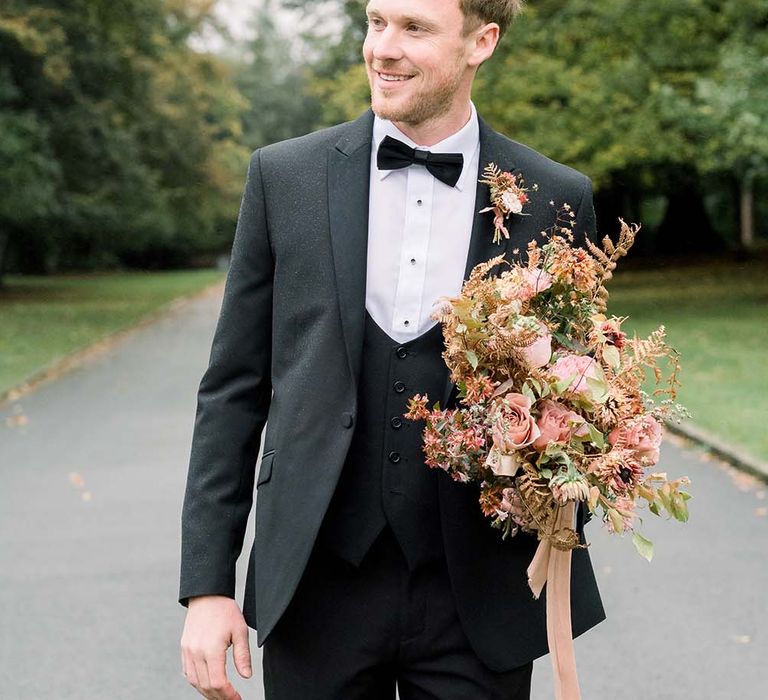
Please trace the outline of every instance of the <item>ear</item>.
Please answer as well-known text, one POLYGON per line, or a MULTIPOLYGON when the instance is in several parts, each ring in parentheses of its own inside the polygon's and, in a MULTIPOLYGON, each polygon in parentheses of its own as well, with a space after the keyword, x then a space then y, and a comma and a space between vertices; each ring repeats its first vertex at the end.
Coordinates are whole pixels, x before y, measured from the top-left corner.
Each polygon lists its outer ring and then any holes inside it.
POLYGON ((478 66, 492 56, 500 37, 500 29, 498 24, 494 23, 488 23, 472 31, 468 39, 470 43, 470 52, 467 63, 471 66, 478 66))

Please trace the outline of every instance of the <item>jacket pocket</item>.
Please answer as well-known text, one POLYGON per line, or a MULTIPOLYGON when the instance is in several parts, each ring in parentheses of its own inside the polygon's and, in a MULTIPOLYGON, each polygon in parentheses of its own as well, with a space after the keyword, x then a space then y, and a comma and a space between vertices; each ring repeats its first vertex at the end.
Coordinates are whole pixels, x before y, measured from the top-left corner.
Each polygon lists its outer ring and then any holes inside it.
POLYGON ((272 473, 272 467, 275 451, 276 450, 270 450, 262 455, 259 471, 256 483, 257 488, 262 484, 270 480, 272 473))

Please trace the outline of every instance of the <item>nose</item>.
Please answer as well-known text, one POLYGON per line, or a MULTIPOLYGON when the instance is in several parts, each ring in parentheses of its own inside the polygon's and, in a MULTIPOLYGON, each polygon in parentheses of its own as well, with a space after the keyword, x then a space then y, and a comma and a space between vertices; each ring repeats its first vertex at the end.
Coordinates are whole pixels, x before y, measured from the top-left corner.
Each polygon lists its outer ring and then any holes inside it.
POLYGON ((395 61, 403 58, 403 52, 400 43, 398 29, 390 24, 383 31, 376 33, 373 38, 372 51, 373 58, 379 61, 395 61))

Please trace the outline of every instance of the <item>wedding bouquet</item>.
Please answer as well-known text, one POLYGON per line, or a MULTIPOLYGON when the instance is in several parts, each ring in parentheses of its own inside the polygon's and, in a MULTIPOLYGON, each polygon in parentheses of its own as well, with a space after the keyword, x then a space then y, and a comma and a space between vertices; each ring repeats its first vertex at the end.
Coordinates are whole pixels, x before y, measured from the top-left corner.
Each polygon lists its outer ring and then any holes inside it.
MULTIPOLYGON (((677 401, 679 355, 667 344, 663 325, 646 338, 629 337, 622 329, 625 318, 607 315, 607 284, 620 258, 626 255, 640 227, 623 223, 616 244, 606 237, 599 246, 586 239, 582 248, 574 244, 572 207, 565 203, 556 213, 554 226, 528 245, 526 258, 511 263, 501 255, 475 267, 458 297, 443 300, 435 316, 442 324, 445 342, 444 359, 459 390, 459 405, 451 410, 429 405, 428 396, 412 397, 407 418, 426 421, 423 438, 427 466, 445 470, 455 481, 479 483, 481 510, 505 538, 522 531, 536 535, 541 542, 528 573, 530 587, 537 598, 548 580, 547 613, 551 649, 571 644, 569 607, 570 551, 583 545, 574 526, 577 503, 599 517, 611 533, 631 532, 638 551, 650 560, 653 545, 636 530, 641 503, 657 516, 664 511, 680 521, 688 520, 686 478, 672 480, 652 470, 658 461, 663 421, 686 414, 677 401), (503 265, 500 275, 490 273, 503 265)), ((490 166, 486 175, 491 191, 497 238, 507 234, 502 224, 506 215, 520 212, 525 191, 515 176, 490 166)), ((560 660, 561 675, 568 675, 567 664, 560 660)))

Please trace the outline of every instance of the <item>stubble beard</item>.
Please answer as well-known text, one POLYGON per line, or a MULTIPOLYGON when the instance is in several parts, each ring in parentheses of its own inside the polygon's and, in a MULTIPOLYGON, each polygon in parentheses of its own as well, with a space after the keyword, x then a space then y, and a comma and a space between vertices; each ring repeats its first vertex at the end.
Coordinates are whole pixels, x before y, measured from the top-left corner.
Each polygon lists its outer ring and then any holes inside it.
POLYGON ((413 126, 436 120, 448 113, 452 109, 454 97, 462 81, 462 73, 457 68, 450 79, 429 90, 423 90, 411 95, 405 103, 400 105, 388 105, 386 98, 377 100, 373 85, 373 77, 369 79, 371 90, 373 111, 380 118, 413 126))

